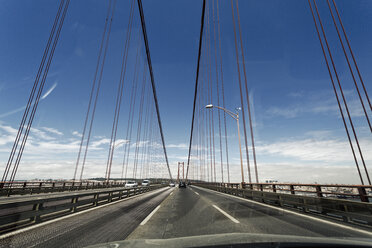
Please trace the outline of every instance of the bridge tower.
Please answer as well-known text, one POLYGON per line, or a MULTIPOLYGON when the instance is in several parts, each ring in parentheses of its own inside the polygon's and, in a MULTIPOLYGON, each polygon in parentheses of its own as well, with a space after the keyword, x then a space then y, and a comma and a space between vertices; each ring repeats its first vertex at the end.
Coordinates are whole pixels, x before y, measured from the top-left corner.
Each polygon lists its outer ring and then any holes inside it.
POLYGON ((180 180, 180 167, 182 170, 182 179, 184 182, 184 162, 178 162, 178 170, 177 181, 179 184, 180 180))

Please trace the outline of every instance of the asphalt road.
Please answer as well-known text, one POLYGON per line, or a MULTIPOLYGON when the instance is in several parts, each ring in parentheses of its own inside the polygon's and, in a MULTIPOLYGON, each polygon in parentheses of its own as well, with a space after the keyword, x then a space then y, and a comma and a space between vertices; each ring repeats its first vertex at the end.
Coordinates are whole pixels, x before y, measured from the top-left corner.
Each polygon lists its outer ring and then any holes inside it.
POLYGON ((127 239, 162 239, 210 234, 231 233, 246 233, 290 235, 313 237, 361 237, 372 238, 372 231, 369 236, 364 230, 360 231, 356 228, 343 227, 342 223, 319 219, 315 217, 306 217, 297 213, 263 205, 243 199, 201 188, 192 186, 192 187, 176 189, 160 206, 157 210, 145 224, 138 227, 127 239))
POLYGON ((92 209, 85 212, 55 220, 50 223, 39 226, 35 226, 9 237, 0 236, 0 247, 84 247, 90 245, 128 239, 161 239, 212 234, 235 233, 270 234, 291 235, 313 237, 344 237, 371 238, 372 236, 365 231, 352 227, 343 226, 342 223, 319 219, 315 217, 306 217, 297 213, 260 204, 243 199, 201 188, 192 186, 187 188, 164 188, 92 209))
POLYGON ((57 219, 51 223, 38 226, 34 226, 30 229, 8 237, 0 236, 0 247, 84 247, 89 245, 125 239, 149 214, 156 207, 167 197, 172 189, 167 187, 129 198, 86 211, 75 215, 71 215, 61 219, 57 219))

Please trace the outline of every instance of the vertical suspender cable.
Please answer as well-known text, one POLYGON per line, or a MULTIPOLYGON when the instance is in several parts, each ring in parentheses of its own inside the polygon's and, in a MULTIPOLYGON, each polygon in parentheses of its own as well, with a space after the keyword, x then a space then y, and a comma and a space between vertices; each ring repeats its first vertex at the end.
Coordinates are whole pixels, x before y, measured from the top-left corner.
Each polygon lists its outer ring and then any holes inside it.
MULTIPOLYGON (((106 172, 105 174, 107 182, 109 181, 111 173, 112 162, 114 154, 115 146, 117 131, 119 121, 123 92, 125 79, 127 64, 128 55, 129 51, 131 36, 132 31, 133 15, 133 10, 129 18, 128 24, 125 44, 124 49, 121 69, 121 73, 118 86, 116 103, 113 123, 111 136, 109 148, 109 154, 106 167, 106 172)), ((134 5, 132 0, 131 7, 134 5)), ((132 10, 135 8, 131 8, 132 10)))
POLYGON ((105 20, 105 23, 102 37, 99 49, 95 72, 89 99, 88 107, 85 119, 84 124, 83 130, 80 143, 79 148, 78 154, 73 177, 73 181, 77 180, 76 179, 77 172, 81 155, 82 148, 83 146, 86 129, 89 117, 91 105, 95 89, 96 81, 100 63, 104 43, 106 35, 108 20, 109 20, 111 5, 112 0, 109 0, 109 3, 105 20))
MULTIPOLYGON (((222 96, 223 108, 226 108, 225 103, 224 84, 223 76, 222 57, 221 38, 220 24, 219 17, 219 0, 216 0, 217 8, 217 18, 218 30, 219 50, 220 62, 221 86, 222 96)), ((226 115, 225 111, 223 112, 224 120, 224 124, 225 140, 226 158, 228 182, 229 184, 230 182, 229 160, 228 151, 227 132, 226 115)))
POLYGON ((28 122, 20 147, 10 178, 10 183, 12 184, 16 175, 20 161, 22 157, 25 146, 34 118, 38 105, 45 83, 50 67, 54 54, 59 38, 61 30, 62 29, 66 14, 69 6, 70 0, 67 0, 65 5, 63 11, 55 37, 47 62, 41 82, 38 91, 28 122))
MULTIPOLYGON (((215 17, 215 13, 214 2, 213 0, 212 5, 213 21, 214 37, 215 63, 216 75, 217 101, 217 105, 220 106, 220 97, 219 82, 218 78, 219 78, 218 72, 218 68, 217 49, 216 32, 215 17)), ((221 182, 224 182, 223 173, 223 154, 222 156, 223 151, 222 147, 221 126, 221 120, 220 111, 218 111, 218 117, 219 137, 220 157, 221 177, 221 182)))
POLYGON ((236 0, 236 7, 238 23, 240 40, 241 50, 241 54, 242 58, 243 68, 245 83, 245 87, 247 102, 248 113, 250 128, 251 139, 252 145, 252 149, 254 164, 255 171, 256 183, 259 183, 258 176, 258 171, 256 159, 255 144, 254 139, 254 135, 252 122, 251 111, 249 95, 248 90, 247 79, 245 61, 243 44, 242 39, 242 32, 241 28, 240 19, 239 9, 238 0, 236 0))
MULTIPOLYGON (((33 99, 38 85, 41 74, 42 73, 46 58, 47 58, 50 47, 52 41, 54 36, 55 30, 57 26, 64 3, 64 0, 61 0, 58 9, 49 37, 47 43, 46 47, 45 47, 41 63, 40 63, 36 77, 32 88, 30 94, 21 122, 19 126, 18 130, 8 161, 1 181, 4 183, 8 176, 8 174, 12 166, 12 163, 21 137, 23 132, 24 125, 27 119, 29 111, 33 103, 33 99)), ((1 184, 2 188, 3 184, 1 184)))
POLYGON ((114 7, 112 10, 111 16, 105 41, 103 56, 101 65, 99 70, 98 81, 95 97, 94 95, 94 101, 92 113, 89 125, 88 134, 84 153, 82 165, 80 173, 80 182, 82 179, 85 165, 89 146, 91 135, 93 125, 95 116, 97 103, 101 85, 102 81, 103 73, 106 59, 109 42, 111 32, 112 22, 113 18, 112 18, 114 11, 114 7))
POLYGON ((320 16, 315 0, 313 0, 313 1, 315 8, 319 21, 327 48, 332 64, 333 70, 334 70, 337 81, 340 91, 345 107, 350 123, 358 149, 365 171, 369 185, 371 185, 371 181, 369 175, 364 159, 359 143, 357 135, 352 121, 348 106, 342 88, 338 75, 333 59, 329 46, 324 29, 320 16))
POLYGON ((242 113, 243 125, 244 129, 245 145, 247 160, 248 175, 249 179, 249 183, 252 183, 251 176, 250 166, 248 148, 247 135, 245 118, 244 101, 242 92, 241 77, 239 61, 239 57, 237 41, 236 30, 236 26, 235 22, 234 11, 233 0, 231 0, 232 15, 234 31, 235 50, 236 54, 236 59, 238 74, 238 78, 240 93, 241 105, 242 113))
POLYGON ((332 85, 338 105, 339 109, 343 122, 348 139, 352 152, 353 156, 362 185, 364 185, 364 183, 360 170, 357 158, 356 157, 351 138, 348 129, 345 119, 340 101, 338 95, 334 81, 330 67, 326 54, 326 53, 322 40, 318 26, 310 0, 308 0, 309 5, 313 19, 317 33, 321 47, 326 64, 331 81, 332 85))
POLYGON ((156 92, 155 83, 152 68, 152 66, 150 54, 148 42, 144 16, 142 4, 142 0, 137 0, 140 16, 142 27, 143 35, 146 51, 147 59, 149 70, 151 82, 156 109, 158 121, 163 149, 165 157, 167 167, 170 179, 172 179, 171 171, 170 171, 168 159, 166 149, 163 132, 160 115, 157 97, 156 92))
POLYGON ((336 4, 334 0, 332 0, 332 1, 338 17, 338 19, 341 25, 345 39, 346 41, 351 55, 355 66, 358 73, 359 78, 363 87, 364 92, 367 100, 369 104, 370 109, 372 112, 372 106, 363 80, 358 66, 353 52, 348 38, 342 21, 336 4))
POLYGON ((341 35, 338 28, 329 0, 327 0, 327 2, 329 9, 330 13, 332 17, 333 22, 338 35, 339 40, 342 47, 343 52, 349 68, 353 81, 359 97, 364 113, 370 129, 370 132, 372 132, 372 127, 365 107, 364 102, 360 93, 359 88, 356 81, 351 65, 347 54, 345 48, 344 44, 342 40, 341 35))

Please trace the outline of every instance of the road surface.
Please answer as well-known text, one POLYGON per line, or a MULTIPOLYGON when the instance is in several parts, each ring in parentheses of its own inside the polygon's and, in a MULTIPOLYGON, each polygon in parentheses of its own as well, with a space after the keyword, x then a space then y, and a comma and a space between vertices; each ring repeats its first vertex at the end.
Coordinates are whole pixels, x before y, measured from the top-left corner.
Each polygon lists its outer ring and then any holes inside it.
POLYGON ((58 219, 49 224, 37 227, 6 238, 0 238, 0 247, 83 247, 89 245, 127 239, 163 239, 190 236, 226 233, 242 233, 292 235, 312 237, 343 237, 372 238, 372 233, 367 230, 349 226, 344 226, 343 223, 322 219, 312 216, 273 207, 198 187, 193 186, 185 188, 164 188, 92 209, 86 212, 58 219))
POLYGON ((140 223, 146 216, 168 196, 171 189, 167 187, 122 200, 103 205, 100 207, 90 209, 84 212, 71 215, 58 219, 53 220, 50 224, 41 224, 41 226, 31 226, 30 230, 22 231, 18 234, 7 237, 7 234, 0 237, 0 247, 82 247, 94 244, 107 242, 125 239, 140 223))
POLYGON ((291 235, 314 237, 372 237, 372 231, 369 236, 366 231, 351 227, 343 227, 343 223, 333 222, 315 217, 305 217, 301 214, 272 207, 202 188, 192 186, 187 188, 179 188, 162 203, 156 212, 144 225, 138 227, 127 239, 163 239, 190 236, 211 234, 230 233, 247 233, 291 235))

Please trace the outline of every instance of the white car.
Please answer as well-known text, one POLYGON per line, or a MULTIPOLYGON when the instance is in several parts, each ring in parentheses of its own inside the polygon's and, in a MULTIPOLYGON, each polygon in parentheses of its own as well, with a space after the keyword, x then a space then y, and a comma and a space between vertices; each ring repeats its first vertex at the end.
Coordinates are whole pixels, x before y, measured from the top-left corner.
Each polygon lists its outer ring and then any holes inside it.
POLYGON ((150 186, 150 181, 148 180, 143 180, 142 185, 143 186, 150 186))
POLYGON ((175 185, 172 181, 169 185, 171 187, 175 187, 175 185))
POLYGON ((134 181, 128 181, 125 185, 126 188, 133 188, 138 186, 138 183, 134 181))

